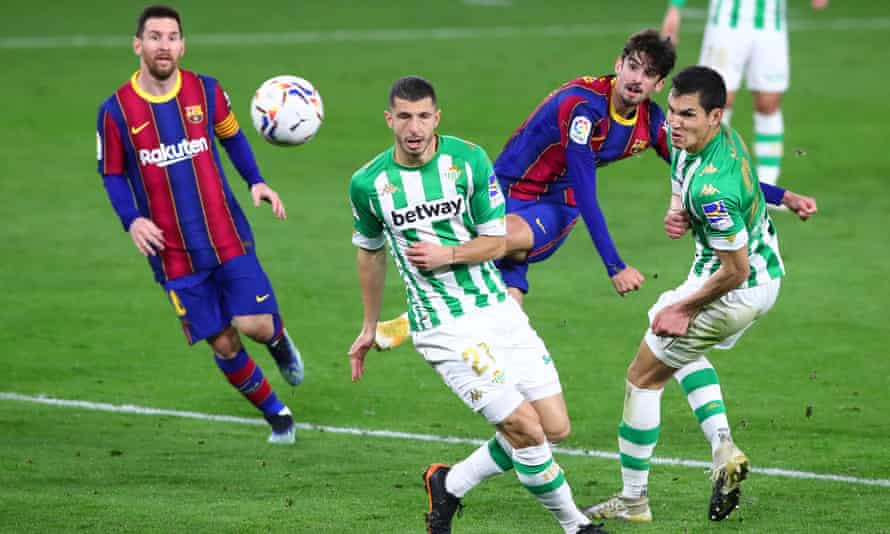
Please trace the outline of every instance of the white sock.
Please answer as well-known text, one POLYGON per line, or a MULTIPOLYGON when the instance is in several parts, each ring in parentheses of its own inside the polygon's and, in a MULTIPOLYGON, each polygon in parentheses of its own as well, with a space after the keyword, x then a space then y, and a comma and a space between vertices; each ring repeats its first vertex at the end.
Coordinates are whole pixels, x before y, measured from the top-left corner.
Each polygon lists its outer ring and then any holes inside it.
POLYGON ((591 523, 577 507, 572 496, 572 491, 560 467, 553 459, 549 444, 545 443, 540 445, 513 450, 513 463, 520 483, 529 490, 542 505, 551 512, 558 521, 565 532, 573 534, 581 527, 591 523))
POLYGON ((721 434, 729 434, 730 430, 718 376, 715 369, 704 356, 681 368, 675 373, 674 377, 681 386, 706 438, 711 445, 712 452, 719 446, 721 434))
POLYGON ((448 492, 459 498, 463 498, 467 492, 485 480, 513 468, 512 459, 512 446, 508 452, 503 449, 498 439, 492 438, 473 452, 469 457, 453 466, 449 472, 446 481, 446 488, 448 492))
POLYGON ((663 389, 652 390, 638 388, 627 381, 625 400, 622 421, 619 427, 619 446, 622 477, 623 483, 622 496, 636 499, 648 494, 649 461, 654 452, 660 429, 660 399, 663 389))
POLYGON ((754 113, 754 153, 757 164, 757 174, 760 181, 774 185, 778 180, 784 149, 784 125, 782 112, 779 110, 771 114, 754 113))

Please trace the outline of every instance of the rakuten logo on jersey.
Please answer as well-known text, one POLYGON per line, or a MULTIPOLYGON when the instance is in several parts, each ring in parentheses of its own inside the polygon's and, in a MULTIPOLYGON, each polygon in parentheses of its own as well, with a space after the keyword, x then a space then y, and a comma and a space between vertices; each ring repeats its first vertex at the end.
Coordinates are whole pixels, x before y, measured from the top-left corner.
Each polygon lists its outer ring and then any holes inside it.
POLYGON ((427 223, 450 219, 463 213, 464 209, 464 200, 462 196, 456 198, 422 203, 409 207, 391 211, 390 213, 392 222, 395 227, 410 226, 418 224, 427 223))
POLYGON ((159 167, 165 167, 181 161, 190 159, 205 151, 209 150, 209 145, 208 140, 204 137, 191 140, 183 139, 178 143, 174 145, 166 145, 161 143, 160 147, 152 150, 144 149, 139 150, 139 158, 142 166, 153 164, 159 167))

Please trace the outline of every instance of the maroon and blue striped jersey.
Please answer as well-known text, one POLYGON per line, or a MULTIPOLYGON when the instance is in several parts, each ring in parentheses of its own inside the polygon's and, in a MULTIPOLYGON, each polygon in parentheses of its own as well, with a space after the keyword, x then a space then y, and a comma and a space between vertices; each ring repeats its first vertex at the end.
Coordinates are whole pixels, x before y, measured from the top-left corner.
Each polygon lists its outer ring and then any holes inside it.
POLYGON ((229 139, 239 134, 240 128, 224 92, 216 79, 179 69, 175 90, 164 96, 153 96, 142 90, 136 82, 138 72, 101 105, 98 117, 98 172, 104 176, 126 176, 139 214, 153 221, 164 232, 165 248, 158 255, 149 257, 157 282, 163 282, 215 267, 228 260, 245 254, 253 248, 253 238, 249 224, 226 180, 215 139, 229 139))
POLYGON ((547 96, 513 134, 494 164, 495 171, 510 197, 525 200, 537 200, 543 197, 561 197, 568 206, 576 205, 572 179, 583 178, 569 176, 566 149, 570 139, 570 125, 575 124, 585 129, 589 157, 585 157, 583 168, 588 163, 597 167, 632 156, 652 146, 665 161, 671 162, 664 126, 664 114, 659 106, 649 100, 640 103, 633 117, 627 120, 616 113, 612 101, 614 76, 591 77, 585 76, 567 82, 547 96))

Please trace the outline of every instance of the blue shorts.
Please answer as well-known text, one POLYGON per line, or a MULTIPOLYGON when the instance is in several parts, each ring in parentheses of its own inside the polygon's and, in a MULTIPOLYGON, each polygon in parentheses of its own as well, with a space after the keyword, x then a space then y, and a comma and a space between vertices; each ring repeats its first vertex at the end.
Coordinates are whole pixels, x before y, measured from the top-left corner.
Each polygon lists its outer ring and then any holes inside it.
POLYGON ((212 269, 201 271, 165 282, 163 286, 174 309, 182 324, 188 343, 193 344, 203 339, 219 334, 230 325, 233 317, 278 313, 277 301, 270 282, 255 254, 249 253, 229 260, 212 269))
POLYGON ((566 205, 562 195, 555 195, 551 198, 544 198, 537 200, 523 200, 507 197, 506 202, 506 214, 522 217, 531 228, 533 235, 533 246, 525 262, 518 263, 507 260, 498 261, 497 265, 501 271, 506 286, 519 289, 524 293, 528 292, 528 283, 527 278, 528 264, 542 261, 548 258, 563 244, 578 220, 580 211, 577 207, 566 205))

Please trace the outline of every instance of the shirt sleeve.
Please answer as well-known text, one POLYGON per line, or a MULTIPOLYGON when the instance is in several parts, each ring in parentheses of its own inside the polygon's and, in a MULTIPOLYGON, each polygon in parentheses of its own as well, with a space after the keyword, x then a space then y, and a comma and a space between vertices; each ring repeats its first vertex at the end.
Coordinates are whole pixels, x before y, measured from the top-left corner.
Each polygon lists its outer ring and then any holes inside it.
POLYGON ((706 200, 696 200, 696 211, 703 223, 703 232, 708 241, 709 246, 715 250, 732 251, 738 250, 746 246, 748 242, 748 234, 738 200, 730 197, 716 198, 710 197, 706 200))
POLYGON ((651 120, 650 129, 650 137, 652 141, 652 147, 661 158, 669 164, 671 161, 671 154, 666 119, 663 111, 656 103, 650 103, 650 116, 651 120))
POLYGON ((213 123, 215 133, 220 140, 224 140, 234 136, 240 131, 240 126, 230 105, 230 100, 219 82, 217 82, 214 97, 215 101, 213 123))
POLYGON ((123 175, 125 171, 124 166, 124 150, 119 128, 107 108, 104 104, 99 110, 97 121, 97 149, 98 171, 100 175, 123 175))
POLYGON ((626 266, 620 257, 608 230, 603 213, 598 203, 596 184, 596 157, 590 145, 590 139, 594 123, 592 114, 584 110, 579 110, 573 116, 569 127, 566 145, 566 161, 567 171, 576 193, 576 201, 588 231, 610 277, 622 271, 626 266))
POLYGON ((350 185, 350 199, 353 216, 353 222, 354 230, 351 242, 358 247, 370 250, 378 250, 385 245, 382 223, 374 212, 367 186, 363 186, 362 182, 354 177, 350 185))
POLYGON ((471 163, 472 177, 472 190, 469 201, 472 218, 475 222, 477 235, 506 236, 505 213, 505 201, 490 160, 486 152, 477 145, 474 150, 475 160, 471 163))

